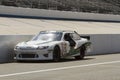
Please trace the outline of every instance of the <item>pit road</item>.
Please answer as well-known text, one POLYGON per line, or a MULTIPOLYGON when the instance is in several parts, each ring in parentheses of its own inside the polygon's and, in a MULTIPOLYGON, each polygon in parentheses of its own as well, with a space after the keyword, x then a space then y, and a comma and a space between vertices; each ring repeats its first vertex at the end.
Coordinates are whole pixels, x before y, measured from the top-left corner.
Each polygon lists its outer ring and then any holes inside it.
POLYGON ((116 54, 102 55, 90 56, 86 56, 84 60, 65 59, 64 59, 59 62, 47 61, 37 61, 27 62, 17 63, 19 62, 10 63, 0 64, 0 80, 120 80, 120 54, 118 53, 116 54))

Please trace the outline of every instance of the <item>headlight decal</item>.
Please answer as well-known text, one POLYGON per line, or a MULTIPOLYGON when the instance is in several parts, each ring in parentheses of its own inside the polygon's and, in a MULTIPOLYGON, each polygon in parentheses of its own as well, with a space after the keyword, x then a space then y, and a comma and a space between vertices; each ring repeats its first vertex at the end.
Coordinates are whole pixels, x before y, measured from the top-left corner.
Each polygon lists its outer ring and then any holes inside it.
POLYGON ((48 46, 38 46, 37 50, 38 49, 46 49, 50 47, 48 46))

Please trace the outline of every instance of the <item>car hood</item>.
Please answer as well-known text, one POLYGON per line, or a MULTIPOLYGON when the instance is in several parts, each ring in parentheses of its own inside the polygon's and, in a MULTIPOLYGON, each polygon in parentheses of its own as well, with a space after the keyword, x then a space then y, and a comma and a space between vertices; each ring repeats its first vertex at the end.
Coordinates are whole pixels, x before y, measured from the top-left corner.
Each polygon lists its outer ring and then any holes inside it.
POLYGON ((25 43, 28 45, 33 45, 46 44, 54 41, 29 41, 25 43))
POLYGON ((56 43, 58 43, 58 41, 29 41, 27 42, 23 42, 18 44, 17 46, 47 46, 52 45, 56 43))

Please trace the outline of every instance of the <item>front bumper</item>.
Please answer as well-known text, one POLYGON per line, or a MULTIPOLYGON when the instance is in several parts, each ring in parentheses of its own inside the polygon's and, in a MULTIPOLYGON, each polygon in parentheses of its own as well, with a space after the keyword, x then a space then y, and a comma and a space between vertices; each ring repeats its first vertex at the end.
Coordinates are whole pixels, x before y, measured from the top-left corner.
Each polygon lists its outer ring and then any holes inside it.
POLYGON ((18 60, 52 60, 53 58, 53 52, 54 51, 50 50, 44 49, 46 50, 15 50, 16 55, 15 59, 18 60))

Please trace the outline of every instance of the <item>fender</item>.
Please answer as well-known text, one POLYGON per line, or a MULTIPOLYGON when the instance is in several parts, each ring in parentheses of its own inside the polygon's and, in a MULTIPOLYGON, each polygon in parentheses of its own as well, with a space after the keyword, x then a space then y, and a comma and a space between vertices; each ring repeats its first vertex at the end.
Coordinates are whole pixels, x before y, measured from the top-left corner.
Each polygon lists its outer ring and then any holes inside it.
POLYGON ((80 46, 81 49, 83 46, 86 51, 87 49, 87 48, 91 46, 91 42, 87 42, 83 44, 80 46))

